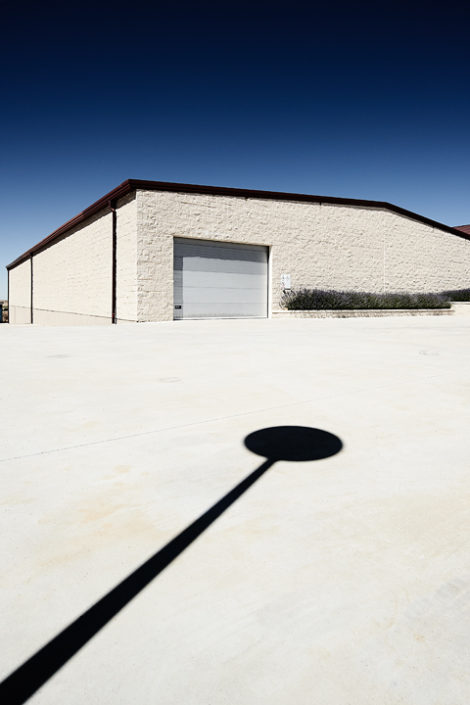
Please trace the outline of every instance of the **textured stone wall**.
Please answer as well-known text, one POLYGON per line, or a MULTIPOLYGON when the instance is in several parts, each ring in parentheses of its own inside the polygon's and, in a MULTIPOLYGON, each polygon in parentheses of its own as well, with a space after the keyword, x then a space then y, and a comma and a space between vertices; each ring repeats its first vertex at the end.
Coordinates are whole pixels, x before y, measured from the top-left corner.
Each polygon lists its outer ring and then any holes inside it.
POLYGON ((137 190, 136 194, 137 206, 137 283, 138 305, 138 321, 173 320, 173 246, 174 218, 171 214, 171 204, 166 203, 163 211, 159 210, 161 203, 157 196, 161 195, 154 192, 137 190), (168 223, 167 217, 171 219, 168 223))
MULTIPOLYGON (((111 320, 112 298, 112 214, 107 208, 67 233, 44 250, 33 256, 33 323, 52 325, 78 325, 109 324, 111 320)), ((116 305, 118 322, 136 321, 137 315, 136 248, 136 207, 135 194, 130 194, 117 203, 117 248, 116 305)), ((29 261, 10 270, 10 281, 15 283, 10 289, 10 303, 14 309, 14 322, 29 322, 29 261), (28 310, 20 317, 19 306, 23 306, 27 300, 28 310)))
POLYGON ((136 233, 137 214, 135 192, 121 199, 117 205, 117 240, 116 255, 117 259, 116 282, 116 311, 118 322, 137 321, 137 238, 136 233))
POLYGON ((48 312, 50 320, 54 312, 62 314, 71 314, 70 323, 78 322, 76 314, 102 318, 104 323, 111 319, 112 229, 112 217, 110 211, 102 211, 67 233, 33 258, 33 292, 34 322, 41 320, 38 316, 41 311, 48 312))
POLYGON ((9 322, 15 324, 21 324, 30 323, 31 319, 30 301, 31 293, 31 262, 29 259, 9 271, 9 322))
POLYGON ((447 232, 404 217, 398 216, 390 212, 384 212, 384 229, 386 236, 384 243, 384 291, 402 291, 407 290, 415 292, 465 288, 470 288, 470 241, 447 232))
POLYGON ((437 291, 444 288, 461 288, 470 286, 470 241, 384 209, 219 196, 138 190, 137 198, 138 320, 171 320, 173 316, 173 237, 189 237, 265 245, 271 247, 272 289, 272 309, 280 310, 281 288, 280 281, 282 273, 290 274, 292 288, 323 288, 378 291, 437 291))

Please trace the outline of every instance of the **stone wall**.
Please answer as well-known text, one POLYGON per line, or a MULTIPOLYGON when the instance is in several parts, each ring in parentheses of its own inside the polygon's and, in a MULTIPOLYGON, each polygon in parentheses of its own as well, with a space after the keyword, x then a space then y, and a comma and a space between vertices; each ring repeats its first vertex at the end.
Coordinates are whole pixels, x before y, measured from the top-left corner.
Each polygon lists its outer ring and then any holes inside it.
POLYGON ((322 288, 385 292, 423 292, 470 286, 470 241, 447 232, 385 209, 343 205, 267 200, 250 198, 137 190, 137 232, 138 320, 171 320, 173 316, 173 237, 188 237, 264 245, 271 247, 272 292, 272 311, 281 310, 281 273, 290 274, 292 288, 322 288))
POLYGON ((117 222, 116 226, 117 238, 116 256, 117 260, 116 283, 116 313, 118 322, 135 322, 137 318, 137 239, 136 230, 137 214, 135 192, 118 201, 117 210, 117 222))
POLYGON ((31 298, 31 260, 28 259, 9 271, 9 322, 15 324, 29 324, 31 321, 31 310, 30 306, 31 298))
MULTIPOLYGON (((112 215, 110 209, 104 209, 65 234, 46 248, 33 256, 33 323, 51 325, 89 325, 110 323, 112 310, 112 215)), ((136 321, 137 313, 136 252, 136 207, 135 194, 130 194, 117 203, 117 247, 116 308, 118 321, 136 321)), ((10 270, 10 306, 13 314, 10 319, 12 323, 30 322, 30 264, 29 260, 10 270)))
POLYGON ((112 214, 108 211, 102 211, 67 233, 44 250, 33 256, 33 319, 35 323, 47 322, 52 323, 55 317, 63 323, 65 319, 64 314, 70 314, 70 324, 78 322, 77 315, 102 319, 103 322, 109 322, 111 317, 112 234, 112 214))

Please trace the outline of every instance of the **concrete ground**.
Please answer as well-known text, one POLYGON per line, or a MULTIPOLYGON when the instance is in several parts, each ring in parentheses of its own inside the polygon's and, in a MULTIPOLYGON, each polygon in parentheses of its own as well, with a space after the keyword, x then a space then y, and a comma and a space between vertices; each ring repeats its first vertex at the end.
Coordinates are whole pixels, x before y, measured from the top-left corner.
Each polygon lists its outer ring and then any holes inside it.
POLYGON ((1 675, 5 677, 264 461, 243 445, 246 434, 279 424, 313 426, 338 435, 345 449, 330 458, 302 463, 278 462, 100 631, 30 699, 38 705, 313 705, 462 705, 470 702, 470 464, 469 459, 470 317, 380 319, 204 321, 83 328, 0 327, 1 373, 2 582, 1 675))

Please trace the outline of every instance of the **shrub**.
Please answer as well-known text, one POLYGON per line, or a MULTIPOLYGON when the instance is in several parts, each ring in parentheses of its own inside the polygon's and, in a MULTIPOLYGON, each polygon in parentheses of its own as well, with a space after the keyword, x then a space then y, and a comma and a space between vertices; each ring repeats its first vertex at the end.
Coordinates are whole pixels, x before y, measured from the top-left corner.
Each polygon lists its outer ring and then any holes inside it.
POLYGON ((442 296, 443 295, 448 298, 452 301, 470 301, 470 289, 462 289, 458 290, 450 290, 442 292, 442 296))
POLYGON ((442 294, 429 293, 423 294, 397 293, 377 293, 342 291, 315 289, 304 289, 297 291, 284 292, 282 302, 283 306, 289 310, 367 309, 415 309, 438 308, 450 308, 451 304, 448 297, 442 294))

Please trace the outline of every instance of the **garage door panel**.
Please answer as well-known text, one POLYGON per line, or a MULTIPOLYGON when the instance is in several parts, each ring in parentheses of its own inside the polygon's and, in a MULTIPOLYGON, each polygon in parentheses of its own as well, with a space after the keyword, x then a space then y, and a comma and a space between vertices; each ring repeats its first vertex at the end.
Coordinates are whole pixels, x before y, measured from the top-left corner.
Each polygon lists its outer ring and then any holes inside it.
POLYGON ((219 259, 215 257, 208 258, 189 256, 184 258, 184 263, 182 267, 186 271, 224 272, 231 273, 251 273, 257 275, 263 274, 266 269, 266 262, 235 259, 229 260, 225 259, 219 259))
POLYGON ((214 260, 226 265, 230 265, 236 262, 254 264, 258 263, 262 265, 266 262, 263 253, 258 252, 254 252, 252 256, 246 251, 239 253, 235 250, 223 250, 220 252, 215 248, 207 248, 203 247, 195 251, 191 247, 191 251, 183 253, 185 262, 189 262, 194 261, 199 263, 203 260, 208 261, 214 260))
POLYGON ((178 249, 178 255, 186 258, 190 257, 201 258, 214 258, 220 260, 225 260, 229 261, 233 260, 246 261, 264 261, 264 252, 257 248, 252 252, 246 249, 240 250, 233 248, 224 248, 205 246, 196 246, 192 245, 187 247, 177 245, 178 249))
POLYGON ((225 251, 231 250, 239 254, 246 251, 252 255, 257 252, 262 253, 266 251, 266 247, 262 245, 255 245, 239 243, 226 242, 211 240, 202 240, 194 238, 174 238, 174 242, 180 252, 185 252, 190 251, 196 252, 200 252, 202 247, 206 250, 215 250, 219 257, 225 251))
POLYGON ((208 317, 265 317, 267 313, 267 247, 174 238, 174 290, 175 318, 208 317))
POLYGON ((180 275, 185 287, 205 287, 227 289, 252 289, 265 290, 267 283, 266 277, 253 274, 234 273, 224 272, 196 271, 190 271, 184 270, 180 275))
MULTIPOLYGON (((201 314, 201 305, 191 304, 185 304, 184 318, 196 318, 219 317, 240 317, 240 304, 229 303, 220 303, 212 302, 211 307, 211 316, 201 314)), ((261 317, 259 313, 259 306, 256 304, 245 304, 245 312, 242 317, 261 317)))
MULTIPOLYGON (((244 303, 257 304, 259 301, 259 289, 245 289, 231 288, 223 289, 212 287, 200 287, 190 292, 189 300, 192 304, 213 303, 244 303)), ((185 301, 189 301, 187 297, 185 301)))

